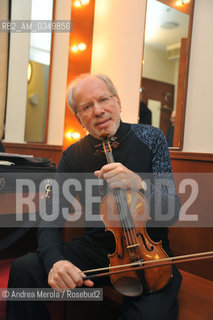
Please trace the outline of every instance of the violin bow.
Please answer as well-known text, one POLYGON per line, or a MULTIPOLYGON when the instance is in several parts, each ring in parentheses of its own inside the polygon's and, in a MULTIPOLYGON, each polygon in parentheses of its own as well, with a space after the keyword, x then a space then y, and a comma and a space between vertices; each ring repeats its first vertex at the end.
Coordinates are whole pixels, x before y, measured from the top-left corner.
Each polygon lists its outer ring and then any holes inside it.
POLYGON ((212 259, 213 257, 213 251, 207 251, 209 252, 204 252, 185 255, 178 256, 174 257, 170 257, 162 259, 146 261, 137 261, 133 263, 108 267, 101 268, 82 271, 80 273, 84 272, 83 273, 85 274, 93 272, 102 272, 102 273, 99 273, 88 276, 82 278, 82 280, 90 280, 102 277, 112 275, 110 274, 115 274, 134 271, 148 268, 159 267, 171 264, 182 263, 201 260, 208 259, 212 259), (113 271, 111 271, 103 272, 102 271, 110 270, 113 269, 113 271), (120 270, 115 270, 115 269, 119 269, 120 270))

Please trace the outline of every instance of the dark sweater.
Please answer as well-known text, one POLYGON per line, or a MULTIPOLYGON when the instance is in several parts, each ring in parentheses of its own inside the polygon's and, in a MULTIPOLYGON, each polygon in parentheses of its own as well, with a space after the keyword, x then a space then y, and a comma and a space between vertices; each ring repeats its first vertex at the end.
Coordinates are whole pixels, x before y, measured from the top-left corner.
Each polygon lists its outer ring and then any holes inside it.
MULTIPOLYGON (((158 191, 154 184, 153 175, 152 178, 150 201, 150 215, 153 216, 153 213, 156 208, 156 191, 161 194, 162 200, 160 203, 163 212, 167 210, 168 198, 173 198, 175 203, 175 211, 172 219, 168 224, 172 223, 177 219, 179 208, 179 200, 176 194, 169 154, 166 140, 162 132, 158 129, 148 125, 127 124, 122 122, 115 136, 118 137, 119 147, 113 150, 113 154, 115 162, 120 162, 129 169, 139 174, 144 178, 149 173, 155 174, 155 178, 166 178, 169 182, 169 187, 158 191)), ((95 155, 95 145, 100 144, 100 140, 96 139, 89 134, 78 142, 72 145, 64 152, 57 169, 58 172, 87 173, 100 169, 107 162, 104 153, 100 155, 95 155)), ((43 261, 47 273, 55 262, 65 259, 62 253, 62 243, 61 228, 43 228, 38 229, 38 252, 43 261)), ((106 233, 104 228, 96 228, 87 228, 87 234, 97 240, 100 245, 110 247, 115 243, 111 233, 106 233)), ((163 240, 163 245, 170 255, 168 244, 168 230, 165 226, 165 222, 162 224, 158 222, 158 228, 154 227, 150 224, 148 231, 151 238, 155 241, 163 240)))

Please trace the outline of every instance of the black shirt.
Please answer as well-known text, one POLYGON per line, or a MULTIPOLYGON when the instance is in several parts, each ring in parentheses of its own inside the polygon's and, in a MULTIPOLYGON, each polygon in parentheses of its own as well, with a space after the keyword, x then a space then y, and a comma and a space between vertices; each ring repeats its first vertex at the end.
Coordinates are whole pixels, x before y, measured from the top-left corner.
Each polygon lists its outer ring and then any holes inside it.
MULTIPOLYGON (((156 193, 162 197, 160 205, 163 212, 167 210, 168 197, 174 199, 175 205, 175 210, 171 223, 177 219, 179 208, 179 200, 176 194, 168 148, 166 140, 161 130, 148 125, 136 124, 129 124, 121 122, 121 123, 115 135, 119 143, 119 147, 113 150, 113 154, 115 162, 120 162, 129 169, 139 174, 145 179, 147 174, 153 173, 155 178, 166 178, 169 184, 166 188, 159 189, 156 187, 152 175, 151 180, 151 190, 149 194, 150 206, 150 213, 152 217, 157 206, 156 201, 156 193)), ((99 169, 107 163, 104 153, 96 155, 96 147, 101 141, 89 135, 88 135, 65 150, 60 161, 57 169, 58 173, 89 173, 99 169)), ((40 228, 38 232, 38 253, 43 260, 47 273, 54 263, 60 260, 64 260, 62 252, 62 240, 60 228, 40 228)), ((112 233, 106 233, 104 228, 97 228, 91 227, 87 229, 87 234, 97 240, 100 245, 106 246, 110 246, 114 244, 112 233)), ((168 238, 167 240, 168 231, 165 227, 165 220, 162 225, 158 224, 158 228, 151 226, 148 230, 151 238, 155 241, 163 240, 163 244, 168 247, 168 238)))

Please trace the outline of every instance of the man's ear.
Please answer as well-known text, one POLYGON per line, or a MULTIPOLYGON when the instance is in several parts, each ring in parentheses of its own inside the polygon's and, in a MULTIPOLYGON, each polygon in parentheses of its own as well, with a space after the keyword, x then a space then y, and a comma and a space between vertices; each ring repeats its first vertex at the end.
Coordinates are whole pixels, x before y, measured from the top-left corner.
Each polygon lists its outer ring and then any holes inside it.
POLYGON ((122 111, 120 98, 117 96, 115 96, 117 104, 118 104, 120 111, 121 112, 122 111))

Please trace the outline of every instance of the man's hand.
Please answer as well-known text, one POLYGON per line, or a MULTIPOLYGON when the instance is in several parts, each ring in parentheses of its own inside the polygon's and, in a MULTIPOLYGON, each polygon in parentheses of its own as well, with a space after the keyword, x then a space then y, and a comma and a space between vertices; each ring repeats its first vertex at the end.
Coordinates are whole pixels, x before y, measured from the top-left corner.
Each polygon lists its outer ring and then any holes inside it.
POLYGON ((120 163, 114 163, 104 165, 101 169, 94 172, 95 176, 99 178, 99 179, 104 178, 107 182, 108 183, 110 188, 117 188, 128 189, 137 190, 141 189, 141 184, 142 180, 139 175, 130 170, 120 163))
POLYGON ((61 292, 65 289, 72 289, 78 286, 79 287, 83 285, 83 284, 91 288, 94 284, 91 280, 87 280, 83 281, 82 279, 85 275, 82 271, 70 262, 66 260, 62 260, 55 263, 49 273, 48 278, 48 284, 53 288, 60 292, 61 292))

